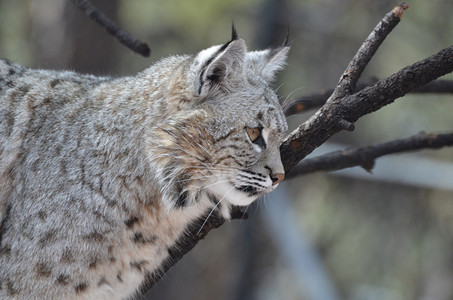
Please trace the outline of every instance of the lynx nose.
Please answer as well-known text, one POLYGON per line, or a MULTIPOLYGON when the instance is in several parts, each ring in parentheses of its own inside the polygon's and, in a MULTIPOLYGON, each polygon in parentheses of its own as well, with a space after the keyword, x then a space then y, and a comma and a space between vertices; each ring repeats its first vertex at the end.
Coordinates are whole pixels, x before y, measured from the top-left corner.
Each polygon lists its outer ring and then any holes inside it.
POLYGON ((271 179, 273 183, 271 184, 275 185, 282 181, 284 179, 285 175, 284 173, 276 173, 278 174, 273 174, 271 175, 271 179))

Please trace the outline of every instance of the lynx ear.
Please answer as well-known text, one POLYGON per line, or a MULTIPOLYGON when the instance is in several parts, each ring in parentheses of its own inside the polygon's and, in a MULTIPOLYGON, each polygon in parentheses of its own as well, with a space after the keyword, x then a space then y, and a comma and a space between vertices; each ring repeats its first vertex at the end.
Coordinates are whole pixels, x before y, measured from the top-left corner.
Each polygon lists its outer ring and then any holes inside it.
POLYGON ((285 45, 276 49, 266 49, 268 50, 249 52, 247 55, 247 66, 255 72, 263 77, 269 83, 274 81, 277 72, 284 68, 286 61, 287 55, 290 47, 285 45))
POLYGON ((209 90, 214 86, 228 81, 236 76, 242 76, 244 69, 244 63, 247 50, 244 40, 233 35, 233 39, 222 46, 215 46, 202 51, 196 56, 192 67, 195 72, 197 82, 195 83, 197 92, 200 95, 206 95, 209 90))

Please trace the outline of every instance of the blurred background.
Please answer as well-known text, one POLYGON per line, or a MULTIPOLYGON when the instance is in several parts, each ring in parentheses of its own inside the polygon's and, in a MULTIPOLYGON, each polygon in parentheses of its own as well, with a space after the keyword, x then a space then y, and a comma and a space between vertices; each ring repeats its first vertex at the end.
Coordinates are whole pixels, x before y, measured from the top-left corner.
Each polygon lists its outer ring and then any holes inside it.
MULTIPOLYGON (((436 151, 425 151, 379 159, 372 175, 358 168, 294 178, 283 183, 275 192, 248 208, 249 219, 228 223, 213 231, 174 267, 142 299, 399 299, 453 299, 453 149, 447 148, 436 151)), ((292 47, 286 70, 280 74, 276 87, 283 101, 333 87, 357 49, 382 17, 396 5, 398 1, 307 0, 197 1, 177 0, 91 1, 104 13, 133 35, 149 44, 152 50, 151 58, 143 58, 121 45, 68 1, 54 0, 0 0, 0 56, 30 67, 74 70, 79 72, 115 76, 132 75, 165 56, 194 52, 229 40, 232 20, 251 50, 278 46, 283 42, 287 29, 291 31, 292 47)), ((451 45, 453 41, 453 0, 413 0, 402 21, 385 41, 367 68, 362 78, 383 78, 412 63, 451 45)), ((425 95, 407 96, 356 123, 356 131, 338 134, 314 154, 348 147, 383 142, 412 135, 422 130, 430 132, 451 132, 453 128, 453 95, 425 95)), ((291 131, 308 118, 314 110, 289 119, 291 131)))

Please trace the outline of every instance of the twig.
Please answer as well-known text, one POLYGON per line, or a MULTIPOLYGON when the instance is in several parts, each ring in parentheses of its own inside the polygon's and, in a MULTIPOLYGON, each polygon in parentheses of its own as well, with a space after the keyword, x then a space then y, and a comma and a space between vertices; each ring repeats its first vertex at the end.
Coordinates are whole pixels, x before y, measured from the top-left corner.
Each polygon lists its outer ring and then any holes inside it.
POLYGON ((387 13, 384 17, 376 26, 361 46, 347 67, 340 79, 331 97, 332 100, 344 97, 345 96, 354 92, 356 84, 365 68, 379 47, 388 35, 396 26, 399 22, 403 13, 409 6, 403 1, 400 5, 395 7, 391 12, 387 13))
POLYGON ((437 149, 448 146, 453 146, 453 133, 445 134, 428 134, 422 132, 413 136, 367 147, 352 148, 333 152, 311 158, 304 159, 297 165, 293 168, 286 178, 293 178, 297 176, 303 175, 320 171, 333 171, 351 167, 360 166, 369 172, 374 168, 375 159, 386 155, 423 149, 437 149))
MULTIPOLYGON (((301 113, 306 111, 310 109, 318 108, 325 104, 328 99, 332 95, 334 88, 329 89, 307 95, 302 96, 297 98, 290 103, 284 108, 285 114, 287 117, 301 113)), ((410 93, 423 93, 446 94, 453 94, 453 80, 435 80, 421 87, 419 87, 409 92, 410 93)), ((357 92, 376 83, 379 79, 370 79, 365 81, 359 81, 357 84, 354 92, 357 92)))
POLYGON ((92 4, 87 0, 70 0, 73 4, 81 10, 100 26, 105 28, 107 32, 113 36, 121 43, 133 51, 145 57, 149 57, 151 52, 151 51, 148 45, 133 37, 127 32, 123 30, 114 22, 101 12, 92 4))

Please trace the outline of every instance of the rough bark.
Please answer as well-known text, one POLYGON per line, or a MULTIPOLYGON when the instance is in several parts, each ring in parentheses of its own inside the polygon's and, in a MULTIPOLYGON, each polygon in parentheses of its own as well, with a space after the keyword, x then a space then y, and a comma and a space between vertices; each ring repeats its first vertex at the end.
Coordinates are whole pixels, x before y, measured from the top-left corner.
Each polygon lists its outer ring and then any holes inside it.
POLYGON ((294 177, 320 171, 333 171, 351 167, 360 166, 370 173, 374 166, 376 158, 391 154, 420 150, 421 149, 437 149, 448 146, 453 146, 453 133, 445 134, 438 134, 421 132, 408 138, 399 139, 384 143, 365 147, 352 148, 333 152, 311 158, 304 159, 294 167, 287 178, 294 178, 294 177))
MULTIPOLYGON (((308 110, 313 109, 319 108, 324 105, 329 98, 333 94, 334 88, 328 89, 298 97, 289 103, 284 109, 287 117, 299 114, 308 110)), ((453 80, 435 80, 413 90, 408 93, 421 94, 453 94, 453 80)), ((369 79, 364 81, 359 81, 357 84, 354 92, 357 92, 375 84, 379 79, 369 79)))

